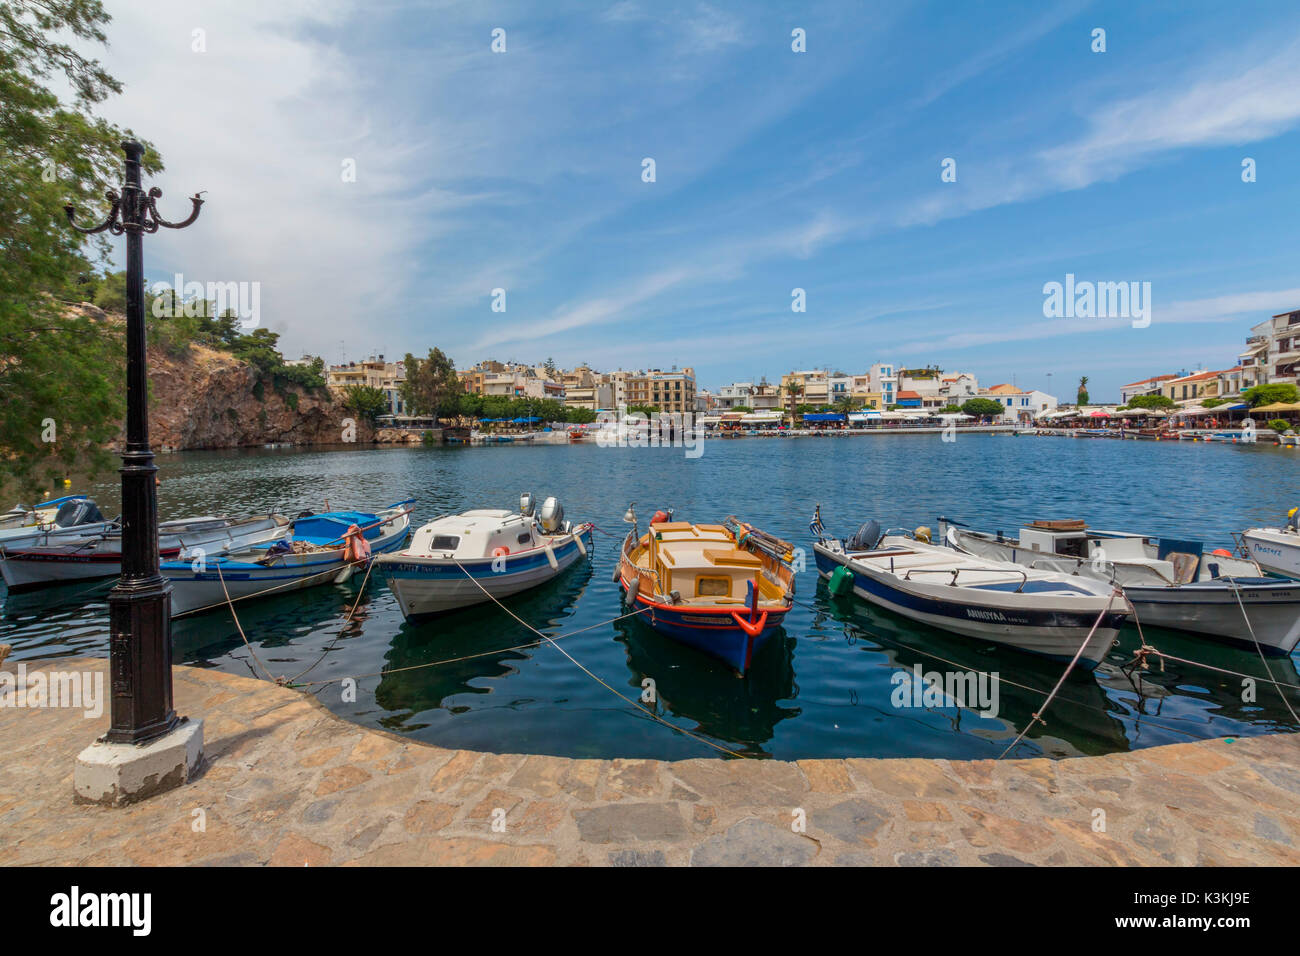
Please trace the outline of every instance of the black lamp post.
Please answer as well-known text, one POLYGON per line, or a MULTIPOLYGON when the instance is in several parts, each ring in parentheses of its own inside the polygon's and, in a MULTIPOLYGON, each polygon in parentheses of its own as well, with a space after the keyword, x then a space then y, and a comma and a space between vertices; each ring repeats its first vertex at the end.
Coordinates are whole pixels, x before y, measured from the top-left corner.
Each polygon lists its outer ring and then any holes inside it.
POLYGON ((64 207, 73 229, 88 234, 107 231, 127 237, 127 428, 122 474, 122 576, 109 595, 110 619, 111 725, 103 740, 112 744, 144 744, 171 731, 180 721, 173 709, 171 632, 170 627, 170 583, 160 575, 156 483, 156 467, 148 436, 146 342, 142 234, 156 232, 160 226, 175 229, 190 225, 198 216, 203 201, 196 193, 191 214, 184 222, 170 223, 159 217, 155 204, 162 191, 156 187, 144 191, 141 181, 142 144, 129 140, 121 145, 126 156, 125 181, 120 195, 113 189, 105 194, 113 205, 106 221, 92 228, 77 227, 73 204, 64 207))

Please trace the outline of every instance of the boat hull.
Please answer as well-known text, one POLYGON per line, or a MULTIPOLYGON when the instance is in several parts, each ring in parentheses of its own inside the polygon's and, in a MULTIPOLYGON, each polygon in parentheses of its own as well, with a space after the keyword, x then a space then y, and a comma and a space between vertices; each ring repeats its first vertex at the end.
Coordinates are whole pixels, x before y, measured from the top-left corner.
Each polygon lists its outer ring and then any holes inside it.
POLYGON ((1251 556, 1264 570, 1292 578, 1300 578, 1300 534, 1264 529, 1254 529, 1243 532, 1242 538, 1251 556))
POLYGON ((407 619, 416 622, 462 608, 504 598, 548 583, 592 551, 592 528, 587 525, 549 547, 555 561, 554 567, 547 556, 548 548, 537 548, 497 558, 460 560, 415 556, 393 555, 378 564, 407 619))
MULTIPOLYGON (((241 561, 225 561, 220 554, 206 562, 173 562, 162 566, 162 573, 172 584, 172 618, 222 608, 233 601, 274 596, 330 583, 342 583, 351 577, 358 565, 346 560, 344 547, 340 547, 328 551, 286 555, 270 566, 241 561)), ((376 556, 400 548, 409 533, 409 518, 402 514, 391 528, 384 527, 380 536, 369 540, 372 555, 376 556)))
POLYGON ((1059 601, 1060 606, 1049 609, 1028 607, 1011 599, 1015 596, 1005 592, 984 592, 969 596, 969 602, 958 602, 949 597, 940 598, 931 593, 933 586, 916 585, 911 589, 901 588, 895 576, 862 564, 851 564, 849 555, 830 552, 820 544, 813 545, 819 575, 827 579, 840 567, 846 567, 853 576, 853 591, 858 597, 909 619, 967 637, 984 640, 1054 660, 1071 661, 1095 624, 1096 629, 1080 657, 1077 665, 1088 670, 1095 668, 1114 644, 1125 617, 1123 609, 1102 612, 1095 597, 1089 600, 1059 601))
POLYGON ((772 634, 780 627, 786 611, 767 611, 767 625, 757 634, 751 634, 737 625, 730 612, 709 611, 658 604, 633 590, 633 585, 620 575, 620 584, 625 596, 631 595, 629 602, 634 609, 641 610, 640 618, 651 628, 675 641, 722 660, 742 675, 747 673, 755 657, 772 634))
POLYGON ((1221 642, 1254 649, 1257 641, 1260 650, 1273 656, 1289 655, 1300 642, 1300 582, 1266 581, 1257 579, 1249 582, 1238 580, 1236 589, 1223 582, 1200 582, 1167 588, 1125 587, 1125 594, 1134 605, 1140 623, 1187 631, 1221 642))

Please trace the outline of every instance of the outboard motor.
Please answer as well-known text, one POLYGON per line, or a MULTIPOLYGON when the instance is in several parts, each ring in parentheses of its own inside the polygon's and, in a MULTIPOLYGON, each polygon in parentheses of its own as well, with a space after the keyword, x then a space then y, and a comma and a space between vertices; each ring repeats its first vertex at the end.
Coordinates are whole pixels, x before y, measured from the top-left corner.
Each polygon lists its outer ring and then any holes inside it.
POLYGON ((564 521, 564 509, 556 497, 552 496, 544 499, 539 512, 538 519, 542 530, 548 534, 554 534, 560 529, 564 521))
POLYGON ((94 523, 99 523, 105 521, 96 504, 89 499, 78 499, 63 503, 58 509, 53 520, 54 525, 59 528, 69 528, 94 523))
POLYGON ((519 509, 522 516, 529 517, 533 515, 535 508, 535 500, 534 495, 530 492, 521 493, 519 509))
POLYGON ((874 550, 883 536, 881 527, 877 521, 871 520, 861 526, 858 530, 846 543, 846 550, 854 552, 874 550))

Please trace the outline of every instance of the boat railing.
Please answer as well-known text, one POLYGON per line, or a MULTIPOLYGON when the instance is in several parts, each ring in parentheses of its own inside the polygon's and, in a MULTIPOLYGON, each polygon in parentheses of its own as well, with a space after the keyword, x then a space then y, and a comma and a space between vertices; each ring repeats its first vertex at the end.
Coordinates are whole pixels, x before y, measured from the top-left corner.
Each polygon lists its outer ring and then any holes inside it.
MULTIPOLYGON (((938 568, 934 569, 918 568, 908 569, 904 574, 904 580, 910 580, 912 573, 918 573, 951 574, 953 579, 949 582, 951 586, 960 586, 957 582, 958 576, 961 571, 971 571, 990 572, 989 568, 976 567, 938 568)), ((1006 568, 1007 573, 1019 573, 1022 579, 1020 584, 1016 589, 1016 593, 1021 592, 1028 580, 1027 572, 1017 568, 1006 568)))

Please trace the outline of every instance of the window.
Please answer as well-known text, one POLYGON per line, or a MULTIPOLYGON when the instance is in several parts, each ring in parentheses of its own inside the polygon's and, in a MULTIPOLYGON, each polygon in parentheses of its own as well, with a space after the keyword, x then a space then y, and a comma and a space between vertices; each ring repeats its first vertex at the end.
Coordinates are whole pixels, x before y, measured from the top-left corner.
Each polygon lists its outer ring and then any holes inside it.
POLYGON ((696 578, 696 596, 730 596, 730 579, 726 577, 709 577, 701 576, 696 578))
POLYGON ((517 536, 517 542, 522 545, 531 545, 532 541, 531 532, 525 532, 517 536))
POLYGON ((453 551, 459 546, 459 536, 453 535, 435 535, 430 544, 430 550, 444 550, 453 551))

